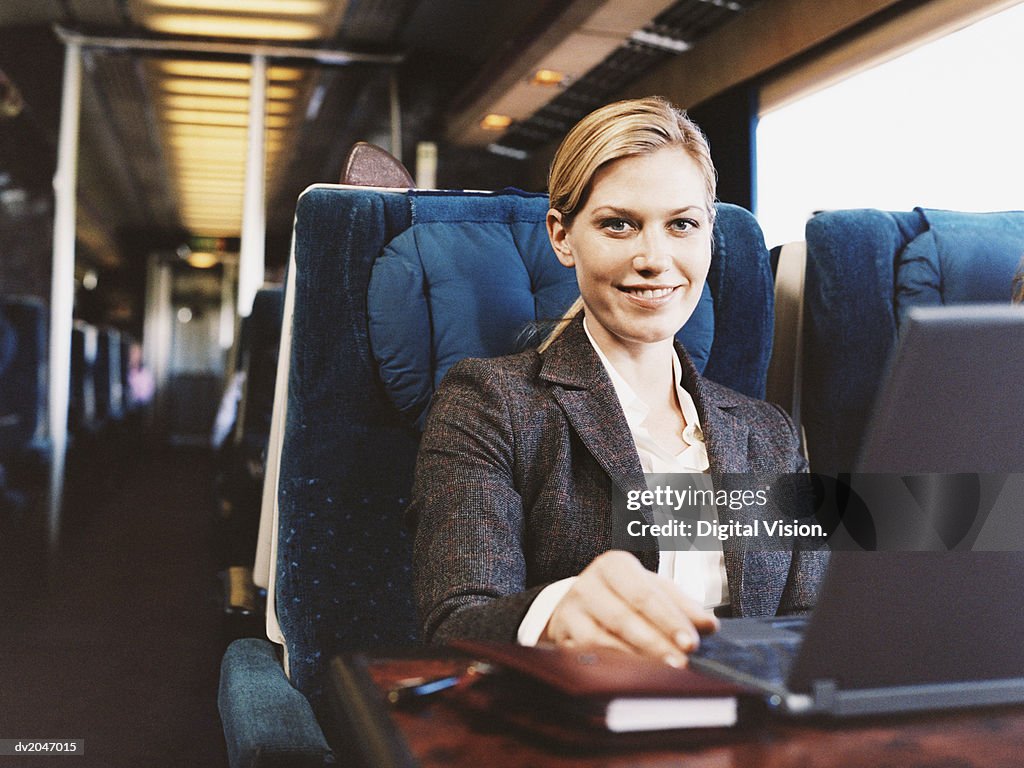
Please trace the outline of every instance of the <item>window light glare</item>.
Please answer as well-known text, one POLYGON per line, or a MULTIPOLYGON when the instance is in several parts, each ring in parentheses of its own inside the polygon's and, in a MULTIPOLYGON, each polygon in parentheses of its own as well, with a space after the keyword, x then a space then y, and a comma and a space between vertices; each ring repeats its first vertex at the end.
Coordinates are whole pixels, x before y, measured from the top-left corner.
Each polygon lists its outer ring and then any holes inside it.
POLYGON ((312 23, 270 18, 239 17, 220 15, 152 14, 143 22, 151 30, 167 34, 197 36, 220 38, 238 38, 264 40, 312 40, 321 36, 321 26, 312 23))
POLYGON ((492 113, 485 116, 482 120, 480 124, 484 130, 495 131, 503 130, 509 127, 513 122, 511 116, 492 113))

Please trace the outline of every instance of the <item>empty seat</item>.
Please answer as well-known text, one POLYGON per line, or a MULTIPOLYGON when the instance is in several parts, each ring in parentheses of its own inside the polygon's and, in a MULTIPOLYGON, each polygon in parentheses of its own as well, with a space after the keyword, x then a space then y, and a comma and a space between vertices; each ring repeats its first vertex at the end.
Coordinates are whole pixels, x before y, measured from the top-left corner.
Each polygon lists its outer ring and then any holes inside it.
POLYGON ((96 328, 83 321, 77 320, 73 323, 71 351, 71 369, 68 430, 73 434, 98 432, 100 426, 99 413, 97 406, 96 383, 96 364, 98 345, 98 333, 96 328))
POLYGON ((985 302, 1010 302, 1013 277, 1024 250, 1024 212, 970 213, 920 209, 898 213, 866 209, 822 213, 809 220, 806 227, 807 262, 804 311, 802 420, 805 428, 812 470, 828 474, 853 469, 881 376, 899 333, 901 320, 909 306, 985 302))
POLYGON ((124 414, 124 400, 121 367, 121 333, 115 329, 103 328, 98 330, 94 380, 97 420, 101 423, 122 421, 124 414))
POLYGON ((45 533, 44 503, 46 495, 50 454, 50 442, 47 435, 46 347, 48 318, 46 305, 36 297, 0 296, 0 545, 4 545, 0 556, 11 563, 18 576, 29 579, 28 572, 40 563, 32 558, 42 557, 45 533))

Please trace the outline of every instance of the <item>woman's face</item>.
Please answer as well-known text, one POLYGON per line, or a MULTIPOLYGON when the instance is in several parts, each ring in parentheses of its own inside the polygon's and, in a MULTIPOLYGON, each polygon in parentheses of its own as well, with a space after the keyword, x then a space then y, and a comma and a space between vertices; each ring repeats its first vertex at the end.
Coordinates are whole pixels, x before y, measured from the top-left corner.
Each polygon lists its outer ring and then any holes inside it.
POLYGON ((712 229, 707 208, 704 179, 696 162, 680 147, 666 147, 649 154, 623 158, 607 164, 595 174, 588 199, 567 228, 559 211, 549 209, 547 221, 550 240, 562 265, 575 268, 590 330, 606 353, 615 348, 634 350, 639 346, 670 340, 690 317, 700 297, 710 263, 712 229))

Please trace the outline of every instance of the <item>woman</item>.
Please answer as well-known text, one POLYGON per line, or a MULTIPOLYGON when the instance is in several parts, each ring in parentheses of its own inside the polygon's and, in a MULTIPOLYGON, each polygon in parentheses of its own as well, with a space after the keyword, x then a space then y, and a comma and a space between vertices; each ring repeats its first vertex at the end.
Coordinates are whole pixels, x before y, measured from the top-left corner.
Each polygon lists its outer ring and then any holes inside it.
POLYGON ((702 379, 673 337, 695 309, 710 265, 716 177, 705 138, 687 116, 658 98, 610 104, 583 119, 567 136, 554 158, 549 177, 548 233, 559 262, 575 270, 581 294, 577 312, 542 350, 491 360, 467 360, 453 367, 437 392, 420 449, 411 510, 415 524, 414 579, 425 638, 436 641, 467 636, 569 645, 619 647, 682 665, 703 634, 716 629, 715 607, 743 614, 806 610, 811 607, 825 563, 820 553, 778 552, 732 557, 719 553, 630 553, 611 549, 611 498, 613 482, 622 489, 644 487, 643 472, 763 471, 794 472, 805 470, 792 423, 781 410, 702 379))

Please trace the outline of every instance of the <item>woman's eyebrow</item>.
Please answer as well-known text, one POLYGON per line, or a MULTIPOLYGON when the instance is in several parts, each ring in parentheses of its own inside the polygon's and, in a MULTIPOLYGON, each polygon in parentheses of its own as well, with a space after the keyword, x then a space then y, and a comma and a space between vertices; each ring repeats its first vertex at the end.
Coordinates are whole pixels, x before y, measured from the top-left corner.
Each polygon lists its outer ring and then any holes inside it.
MULTIPOLYGON (((603 205, 594 209, 592 216, 598 217, 611 215, 625 217, 636 217, 640 215, 636 211, 626 208, 610 205, 603 205)), ((696 204, 690 204, 668 212, 664 215, 668 217, 673 217, 695 211, 702 213, 707 215, 707 210, 704 205, 696 204)))

